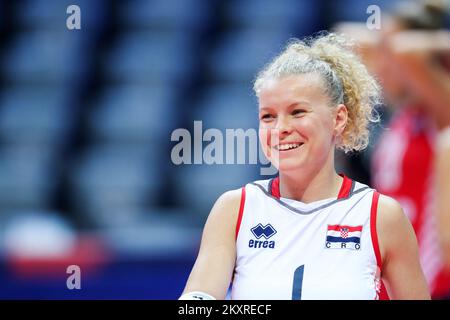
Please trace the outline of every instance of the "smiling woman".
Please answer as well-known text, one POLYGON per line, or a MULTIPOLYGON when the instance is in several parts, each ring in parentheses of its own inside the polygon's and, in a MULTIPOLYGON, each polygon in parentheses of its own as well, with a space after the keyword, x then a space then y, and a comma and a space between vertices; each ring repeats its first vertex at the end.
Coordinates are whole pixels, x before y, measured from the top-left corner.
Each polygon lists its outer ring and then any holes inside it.
POLYGON ((227 191, 216 202, 205 225, 199 254, 184 290, 184 296, 195 291, 223 300, 231 283, 231 299, 377 299, 389 297, 395 299, 428 299, 429 295, 419 262, 416 241, 412 228, 398 203, 391 198, 381 195, 368 186, 336 173, 334 155, 336 148, 346 151, 360 151, 368 145, 368 122, 378 120, 373 108, 379 99, 379 86, 353 52, 349 43, 344 37, 333 34, 327 34, 303 41, 295 40, 258 75, 254 87, 259 103, 259 138, 265 155, 279 171, 279 176, 274 179, 255 181, 238 190, 227 191))

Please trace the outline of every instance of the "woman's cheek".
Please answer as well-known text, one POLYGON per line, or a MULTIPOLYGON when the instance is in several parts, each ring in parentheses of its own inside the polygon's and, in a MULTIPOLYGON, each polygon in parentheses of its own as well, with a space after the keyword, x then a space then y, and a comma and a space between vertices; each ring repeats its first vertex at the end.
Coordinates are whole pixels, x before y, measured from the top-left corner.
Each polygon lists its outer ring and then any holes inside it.
POLYGON ((259 138, 260 146, 262 147, 264 155, 268 158, 269 158, 269 146, 268 141, 269 143, 268 136, 268 130, 260 125, 259 132, 259 138))
POLYGON ((274 129, 271 125, 260 126, 259 132, 259 136, 260 144, 263 149, 263 152, 267 159, 272 162, 273 165, 275 165, 274 161, 276 161, 279 157, 278 151, 272 148, 279 144, 279 129, 274 129))
POLYGON ((272 151, 271 146, 273 146, 273 143, 276 138, 274 138, 274 134, 273 132, 274 130, 270 128, 270 126, 265 125, 261 125, 259 130, 259 134, 260 144, 263 149, 264 155, 270 160, 272 155, 272 151))

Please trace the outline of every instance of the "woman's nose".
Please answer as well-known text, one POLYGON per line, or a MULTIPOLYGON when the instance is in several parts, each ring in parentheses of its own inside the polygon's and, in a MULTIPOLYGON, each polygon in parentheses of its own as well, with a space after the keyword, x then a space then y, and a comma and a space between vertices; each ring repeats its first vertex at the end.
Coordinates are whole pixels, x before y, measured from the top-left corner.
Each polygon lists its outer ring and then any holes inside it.
POLYGON ((277 123, 276 129, 278 130, 280 136, 285 135, 290 133, 292 129, 289 119, 286 117, 279 117, 277 123))

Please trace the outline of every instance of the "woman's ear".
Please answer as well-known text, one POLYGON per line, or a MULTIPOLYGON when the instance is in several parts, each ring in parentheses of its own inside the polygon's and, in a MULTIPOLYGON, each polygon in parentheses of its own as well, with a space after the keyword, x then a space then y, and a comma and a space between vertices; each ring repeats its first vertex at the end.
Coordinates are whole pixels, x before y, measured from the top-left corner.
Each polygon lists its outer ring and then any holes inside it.
POLYGON ((335 123, 334 132, 335 136, 337 137, 341 136, 344 131, 347 124, 348 118, 348 112, 347 107, 343 104, 339 104, 335 109, 335 111, 334 116, 335 114, 334 123, 335 123))

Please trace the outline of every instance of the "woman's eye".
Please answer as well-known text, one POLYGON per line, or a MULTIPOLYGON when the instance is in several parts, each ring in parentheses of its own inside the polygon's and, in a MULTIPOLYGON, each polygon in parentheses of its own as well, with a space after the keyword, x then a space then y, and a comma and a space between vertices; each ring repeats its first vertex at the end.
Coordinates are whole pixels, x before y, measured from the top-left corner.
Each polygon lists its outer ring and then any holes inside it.
POLYGON ((306 112, 305 110, 301 109, 297 109, 292 111, 292 115, 297 116, 295 115, 300 115, 306 112))
POLYGON ((273 116, 269 114, 266 114, 261 116, 261 120, 269 120, 273 118, 273 116))

